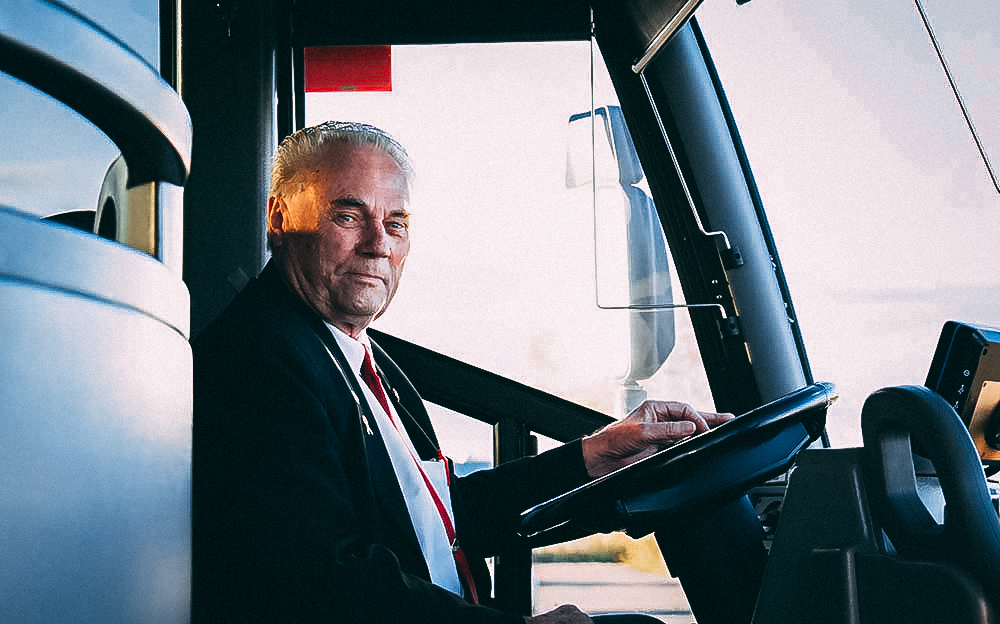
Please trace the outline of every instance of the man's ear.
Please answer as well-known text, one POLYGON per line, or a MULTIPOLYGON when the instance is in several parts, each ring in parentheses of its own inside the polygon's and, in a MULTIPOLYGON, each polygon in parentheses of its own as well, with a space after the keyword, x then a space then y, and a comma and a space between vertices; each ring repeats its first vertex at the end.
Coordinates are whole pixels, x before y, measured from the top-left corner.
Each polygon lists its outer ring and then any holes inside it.
POLYGON ((288 209, 287 205, 283 198, 275 196, 268 197, 267 218, 268 238, 274 243, 278 243, 285 231, 285 219, 288 209))

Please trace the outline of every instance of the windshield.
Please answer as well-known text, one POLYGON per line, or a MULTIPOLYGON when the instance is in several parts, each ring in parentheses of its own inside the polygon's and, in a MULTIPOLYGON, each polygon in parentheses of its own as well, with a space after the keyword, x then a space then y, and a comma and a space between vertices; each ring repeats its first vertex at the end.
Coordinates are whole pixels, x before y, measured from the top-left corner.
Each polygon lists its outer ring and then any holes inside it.
POLYGON ((1000 3, 989 0, 968 0, 958 3, 941 0, 916 0, 916 5, 928 36, 942 65, 942 71, 948 80, 982 158, 996 190, 1000 194, 1000 179, 997 172, 997 159, 1000 155, 1000 121, 995 113, 1000 107, 1000 3))
MULTIPOLYGON (((725 0, 705 0, 697 14, 738 125, 782 261, 815 379, 834 382, 842 399, 831 409, 827 425, 834 446, 860 445, 860 408, 870 392, 888 385, 923 384, 942 325, 950 319, 1000 326, 1000 264, 992 240, 1000 229, 1000 201, 912 0, 870 2, 807 0, 739 5, 725 0)), ((972 48, 995 50, 998 41, 975 29, 998 20, 962 10, 943 0, 926 0, 928 14, 961 82, 999 70, 976 55, 969 71, 957 68, 972 48), (955 30, 954 42, 940 8, 951 8, 949 24, 965 24, 974 30, 955 30)), ((997 119, 981 114, 975 118, 981 132, 997 119)), ((996 93, 1000 80, 984 81, 982 94, 996 93)))

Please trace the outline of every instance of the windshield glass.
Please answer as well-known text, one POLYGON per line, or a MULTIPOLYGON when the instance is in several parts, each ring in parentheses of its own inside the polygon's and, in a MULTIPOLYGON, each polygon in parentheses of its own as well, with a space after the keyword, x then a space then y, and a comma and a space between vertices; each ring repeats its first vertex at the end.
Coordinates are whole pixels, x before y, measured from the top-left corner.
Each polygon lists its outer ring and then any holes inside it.
MULTIPOLYGON (((923 384, 942 325, 949 319, 1000 326, 1000 262, 992 241, 1000 227, 1000 201, 912 0, 877 2, 794 0, 779 3, 757 2, 739 6, 728 0, 706 0, 696 14, 732 107, 778 248, 815 378, 835 383, 841 398, 831 410, 827 425, 834 446, 860 445, 860 409, 867 395, 884 385, 923 384)), ((968 45, 997 46, 997 40, 971 30, 957 33, 949 61, 961 80, 967 74, 956 67, 969 53, 968 45)), ((928 13, 943 40, 948 29, 936 12, 957 3, 927 0, 928 13)), ((971 26, 1000 21, 954 9, 971 26)), ((968 76, 998 71, 998 64, 980 65, 978 56, 968 76)), ((994 93, 1000 84, 995 78, 984 93, 994 93)))
POLYGON ((942 64, 942 72, 957 93, 957 101, 978 144, 981 156, 996 189, 1000 194, 1000 181, 997 170, 997 160, 1000 156, 1000 120, 995 113, 1000 107, 1000 3, 990 0, 968 0, 958 3, 941 0, 917 0, 917 7, 929 38, 942 64))

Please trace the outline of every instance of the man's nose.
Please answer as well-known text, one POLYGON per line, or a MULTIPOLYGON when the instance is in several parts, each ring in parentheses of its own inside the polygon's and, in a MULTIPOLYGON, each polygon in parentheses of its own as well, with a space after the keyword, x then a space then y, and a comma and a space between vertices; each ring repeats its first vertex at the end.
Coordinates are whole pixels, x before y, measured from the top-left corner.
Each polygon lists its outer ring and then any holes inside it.
POLYGON ((372 220, 365 224, 362 237, 359 243, 359 251, 362 253, 379 257, 389 257, 391 250, 391 240, 380 221, 372 220))

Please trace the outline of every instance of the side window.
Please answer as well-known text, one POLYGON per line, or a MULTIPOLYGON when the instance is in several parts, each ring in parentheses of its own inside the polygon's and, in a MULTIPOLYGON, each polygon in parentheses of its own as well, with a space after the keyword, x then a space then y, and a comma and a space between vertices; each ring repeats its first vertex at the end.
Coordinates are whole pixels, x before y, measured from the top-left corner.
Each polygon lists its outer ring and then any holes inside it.
MULTIPOLYGON (((684 399, 705 410, 714 406, 686 311, 631 311, 628 306, 664 303, 672 290, 676 304, 681 288, 671 279, 661 233, 639 166, 627 156, 630 148, 611 85, 599 53, 588 41, 544 43, 406 46, 359 51, 355 49, 312 49, 306 51, 306 86, 306 109, 308 125, 332 119, 370 122, 395 135, 409 151, 417 173, 411 196, 411 251, 398 294, 376 328, 618 418, 641 396, 684 399), (659 240, 662 259, 658 275, 634 270, 639 254, 629 252, 629 240, 648 250, 659 240), (369 69, 381 67, 382 76, 359 75, 357 56, 382 59, 365 65, 369 69), (309 61, 316 58, 356 59, 327 63, 322 76, 309 61), (337 63, 348 67, 337 78, 337 63), (591 89, 591 59, 596 77, 591 89)), ((571 601, 597 612, 622 609, 611 586, 580 597, 581 579, 601 578, 609 567, 628 566, 635 588, 650 579, 661 585, 666 572, 652 542, 636 544, 620 536, 600 537, 535 553, 536 610, 571 601)), ((456 453, 483 466, 493 455, 488 429, 461 423, 464 417, 431 409, 446 454, 467 434, 479 441, 456 453)), ((663 608, 659 596, 648 607, 663 608)))
MULTIPOLYGON (((355 91, 355 82, 343 84, 344 91, 309 92, 306 97, 306 124, 333 119, 369 122, 388 130, 405 145, 416 167, 411 203, 412 247, 399 293, 376 327, 448 355, 609 414, 623 412, 623 384, 630 367, 630 330, 627 294, 605 274, 615 270, 606 248, 614 236, 599 237, 600 249, 595 250, 594 189, 566 178, 590 166, 567 167, 567 159, 577 154, 576 125, 569 119, 590 109, 590 45, 587 41, 554 43, 392 46, 390 90, 355 91)), ((683 398, 710 409, 711 397, 685 313, 676 313, 676 345, 663 366, 643 382, 650 396, 683 398)), ((616 106, 610 84, 595 89, 597 104, 616 106)), ((626 219, 619 219, 623 246, 626 219)))

